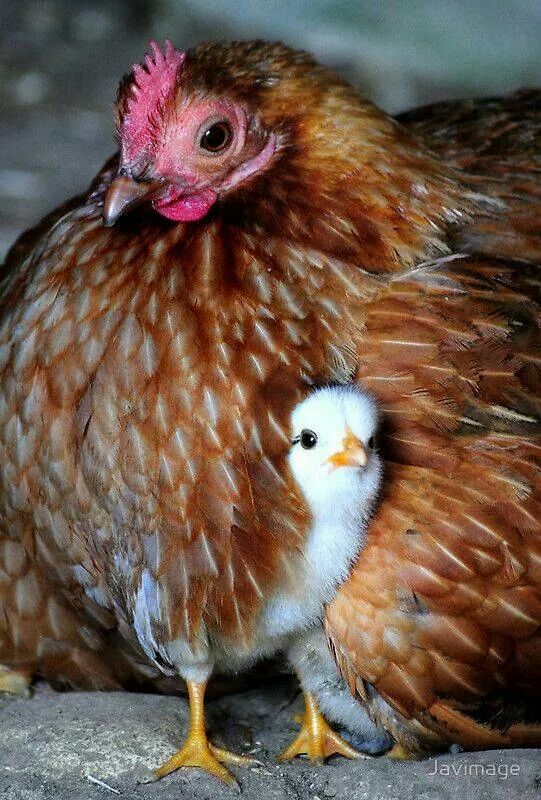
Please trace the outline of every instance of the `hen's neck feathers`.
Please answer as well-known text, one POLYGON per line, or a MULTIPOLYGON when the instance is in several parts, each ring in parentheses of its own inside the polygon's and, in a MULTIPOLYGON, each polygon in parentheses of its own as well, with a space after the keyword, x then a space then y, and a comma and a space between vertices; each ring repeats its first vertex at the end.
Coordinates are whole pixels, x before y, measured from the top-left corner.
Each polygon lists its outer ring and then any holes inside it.
MULTIPOLYGON (((319 250, 329 257, 354 261, 358 267, 372 273, 393 272, 447 253, 449 232, 467 222, 481 210, 480 197, 466 188, 451 169, 447 169, 395 122, 368 103, 362 100, 348 87, 338 86, 299 125, 297 142, 286 134, 282 140, 277 162, 260 181, 245 189, 243 199, 249 209, 253 203, 253 216, 268 233, 277 232, 295 242, 319 250)), ((239 213, 232 198, 233 213, 239 213)))
MULTIPOLYGON (((327 257, 350 261, 370 273, 393 272, 448 252, 448 233, 484 210, 488 201, 465 186, 460 175, 444 165, 404 128, 374 106, 331 71, 315 63, 307 54, 291 51, 281 45, 258 42, 236 42, 225 44, 204 44, 187 53, 174 91, 167 97, 159 115, 165 120, 174 116, 174 107, 191 95, 224 97, 245 107, 251 124, 276 137, 278 149, 268 169, 227 195, 213 213, 234 230, 242 229, 246 235, 280 237, 292 246, 316 250, 327 257)), ((122 82, 116 106, 119 125, 129 109, 132 93, 137 87, 137 76, 133 74, 122 82)), ((209 229, 205 220, 185 233, 189 237, 209 229)), ((154 213, 149 212, 148 225, 155 223, 154 213)), ((185 231, 176 230, 181 239, 185 231)))
POLYGON ((278 152, 269 169, 222 199, 205 219, 195 223, 169 225, 148 207, 120 221, 111 235, 125 231, 148 255, 152 281, 157 269, 164 270, 200 316, 202 336, 211 316, 214 333, 239 326, 239 337, 247 314, 260 319, 262 349, 287 354, 287 342, 301 353, 305 346, 310 355, 300 376, 309 381, 350 378, 356 364, 354 337, 367 300, 381 290, 382 280, 448 253, 450 235, 482 210, 487 199, 468 190, 457 177, 396 123, 337 79, 329 85, 327 71, 317 67, 310 74, 319 78, 311 95, 306 95, 306 83, 295 76, 258 95, 258 116, 266 128, 277 132, 278 152), (281 328, 280 345, 264 319, 281 328), (319 353, 316 342, 325 343, 319 353))

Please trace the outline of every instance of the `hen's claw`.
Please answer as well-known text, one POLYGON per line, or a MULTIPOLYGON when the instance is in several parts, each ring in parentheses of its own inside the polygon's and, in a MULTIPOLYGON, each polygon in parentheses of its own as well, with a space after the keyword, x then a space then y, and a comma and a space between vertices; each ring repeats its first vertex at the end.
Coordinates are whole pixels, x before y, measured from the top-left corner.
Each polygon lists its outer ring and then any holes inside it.
POLYGON ((205 726, 203 704, 205 685, 188 682, 191 718, 188 736, 182 748, 178 751, 154 772, 155 779, 160 779, 181 767, 196 767, 204 770, 231 786, 236 786, 236 780, 223 765, 223 763, 234 764, 241 766, 248 766, 256 763, 254 759, 236 754, 221 748, 216 747, 208 741, 205 726))
POLYGON ((155 772, 155 777, 159 779, 182 767, 197 767, 208 772, 229 785, 235 784, 236 780, 222 764, 227 763, 243 766, 249 766, 255 762, 251 759, 214 746, 208 742, 206 735, 190 734, 183 747, 158 769, 155 772))
POLYGON ((307 755, 311 762, 321 761, 335 753, 351 759, 370 758, 356 750, 331 728, 319 710, 314 697, 309 693, 305 693, 305 712, 302 718, 301 729, 295 740, 279 756, 280 761, 290 760, 300 755, 307 755))

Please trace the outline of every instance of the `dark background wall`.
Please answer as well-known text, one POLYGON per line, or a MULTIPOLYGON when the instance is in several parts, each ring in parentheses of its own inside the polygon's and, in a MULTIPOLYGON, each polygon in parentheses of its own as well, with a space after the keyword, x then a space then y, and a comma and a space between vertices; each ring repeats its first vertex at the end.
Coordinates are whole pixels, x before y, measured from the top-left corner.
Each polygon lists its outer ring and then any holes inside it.
POLYGON ((65 198, 83 189, 113 148, 111 107, 119 78, 132 62, 142 58, 150 37, 170 37, 179 48, 210 38, 277 38, 314 51, 321 60, 336 67, 380 105, 392 112, 438 99, 503 93, 521 86, 541 84, 541 0, 337 0, 141 0, 115 0, 87 2, 80 0, 0 0, 0 258, 17 233, 65 198))

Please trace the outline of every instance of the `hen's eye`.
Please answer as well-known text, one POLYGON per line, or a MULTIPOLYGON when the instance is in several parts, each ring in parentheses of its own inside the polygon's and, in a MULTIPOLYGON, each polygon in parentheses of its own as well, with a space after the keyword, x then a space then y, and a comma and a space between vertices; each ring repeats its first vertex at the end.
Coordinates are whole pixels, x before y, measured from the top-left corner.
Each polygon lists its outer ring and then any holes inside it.
POLYGON ((300 440, 301 446, 305 449, 312 449, 317 443, 317 435, 312 431, 308 429, 303 429, 300 436, 300 440))
POLYGON ((227 122, 217 122, 209 127, 203 134, 200 141, 200 145, 203 149, 213 153, 220 152, 227 148, 231 141, 232 135, 231 128, 227 122))

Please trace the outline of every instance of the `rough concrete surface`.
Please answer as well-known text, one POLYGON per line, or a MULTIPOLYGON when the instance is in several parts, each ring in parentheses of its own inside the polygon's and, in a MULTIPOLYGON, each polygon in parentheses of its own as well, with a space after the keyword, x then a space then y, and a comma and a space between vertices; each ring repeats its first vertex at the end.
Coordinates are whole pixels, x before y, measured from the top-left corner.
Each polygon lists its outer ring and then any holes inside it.
MULTIPOLYGON (((7 698, 0 701, 0 799, 5 800, 112 800, 118 791, 123 798, 207 800, 234 797, 236 792, 197 770, 183 769, 157 783, 142 783, 152 769, 169 757, 180 744, 188 719, 187 700, 173 697, 123 693, 60 693, 38 690, 31 699, 7 698), (90 779, 102 781, 111 788, 98 785, 90 779)), ((334 797, 355 800, 445 800, 449 798, 471 798, 487 800, 541 798, 541 757, 539 751, 516 750, 450 755, 419 762, 395 762, 385 757, 354 762, 337 758, 320 767, 299 759, 281 766, 274 757, 291 739, 296 728, 291 715, 300 709, 301 699, 287 688, 274 686, 228 696, 207 702, 208 724, 214 741, 237 752, 249 752, 262 763, 247 769, 234 768, 242 796, 248 800, 327 800, 334 797)))

